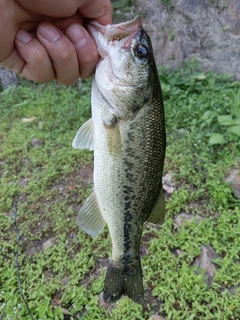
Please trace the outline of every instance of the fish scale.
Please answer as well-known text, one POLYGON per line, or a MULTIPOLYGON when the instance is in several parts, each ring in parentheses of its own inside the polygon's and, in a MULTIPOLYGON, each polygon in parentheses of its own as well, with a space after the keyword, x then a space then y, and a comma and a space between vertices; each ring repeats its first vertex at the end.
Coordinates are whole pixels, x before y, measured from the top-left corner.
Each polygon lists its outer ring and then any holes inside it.
POLYGON ((94 149, 94 190, 80 210, 78 217, 78 223, 83 230, 93 236, 97 236, 107 223, 112 243, 112 255, 104 283, 104 300, 109 303, 117 301, 122 295, 126 295, 137 303, 144 304, 144 295, 140 257, 140 244, 144 224, 148 221, 159 224, 163 222, 165 213, 162 183, 162 174, 164 162, 166 141, 163 104, 160 84, 152 50, 150 39, 141 26, 139 17, 130 22, 116 25, 111 28, 102 26, 95 22, 91 23, 89 30, 96 42, 101 58, 96 70, 92 88, 91 102, 92 106, 92 118, 80 128, 73 142, 74 148, 87 148, 94 149), (117 38, 111 32, 116 32, 117 38))

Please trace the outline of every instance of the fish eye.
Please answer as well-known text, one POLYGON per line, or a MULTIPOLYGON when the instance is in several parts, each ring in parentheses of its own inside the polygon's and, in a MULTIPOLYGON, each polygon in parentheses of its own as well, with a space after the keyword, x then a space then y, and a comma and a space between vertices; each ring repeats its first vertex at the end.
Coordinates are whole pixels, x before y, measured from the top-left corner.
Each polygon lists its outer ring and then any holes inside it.
POLYGON ((148 49, 144 44, 140 43, 136 45, 134 49, 135 56, 136 56, 141 59, 144 59, 148 57, 148 49))

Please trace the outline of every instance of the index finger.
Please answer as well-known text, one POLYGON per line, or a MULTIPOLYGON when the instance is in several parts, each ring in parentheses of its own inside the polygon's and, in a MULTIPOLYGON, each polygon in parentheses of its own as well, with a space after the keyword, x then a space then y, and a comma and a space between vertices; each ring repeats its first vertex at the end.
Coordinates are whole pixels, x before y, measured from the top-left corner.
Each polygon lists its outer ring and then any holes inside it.
POLYGON ((83 17, 94 20, 98 22, 103 25, 111 24, 112 22, 112 8, 111 1, 109 0, 87 0, 85 4, 84 5, 79 7, 79 11, 83 17))

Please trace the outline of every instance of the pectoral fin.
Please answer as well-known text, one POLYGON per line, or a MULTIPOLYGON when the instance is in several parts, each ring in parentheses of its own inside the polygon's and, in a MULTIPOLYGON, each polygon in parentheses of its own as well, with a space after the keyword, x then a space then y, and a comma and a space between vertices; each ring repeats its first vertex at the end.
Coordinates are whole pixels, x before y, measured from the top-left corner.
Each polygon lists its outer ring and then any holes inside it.
POLYGON ((101 233, 104 228, 106 224, 106 223, 101 213, 97 200, 96 196, 94 190, 81 208, 78 215, 77 220, 78 225, 87 233, 92 237, 96 237, 101 233))
POLYGON ((77 132, 75 137, 72 143, 72 147, 75 149, 88 149, 93 150, 94 148, 94 128, 93 124, 92 119, 89 119, 88 121, 83 124, 77 132))
POLYGON ((160 193, 153 210, 151 214, 148 219, 149 222, 156 224, 162 224, 164 220, 165 214, 165 201, 162 187, 160 193))

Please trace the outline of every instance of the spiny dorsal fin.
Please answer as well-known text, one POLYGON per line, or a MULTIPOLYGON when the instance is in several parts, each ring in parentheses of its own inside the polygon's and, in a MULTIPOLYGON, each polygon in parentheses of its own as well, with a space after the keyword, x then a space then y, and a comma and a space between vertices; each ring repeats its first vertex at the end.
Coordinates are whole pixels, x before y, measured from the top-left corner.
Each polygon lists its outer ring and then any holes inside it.
POLYGON ((79 130, 78 130, 74 139, 72 143, 72 147, 75 149, 88 149, 93 150, 94 148, 94 128, 92 118, 91 118, 81 126, 79 130))
POLYGON ((106 224, 106 223, 101 213, 97 200, 94 190, 93 191, 84 204, 81 208, 78 215, 77 220, 78 225, 87 233, 92 237, 96 237, 101 233, 104 228, 106 224))

